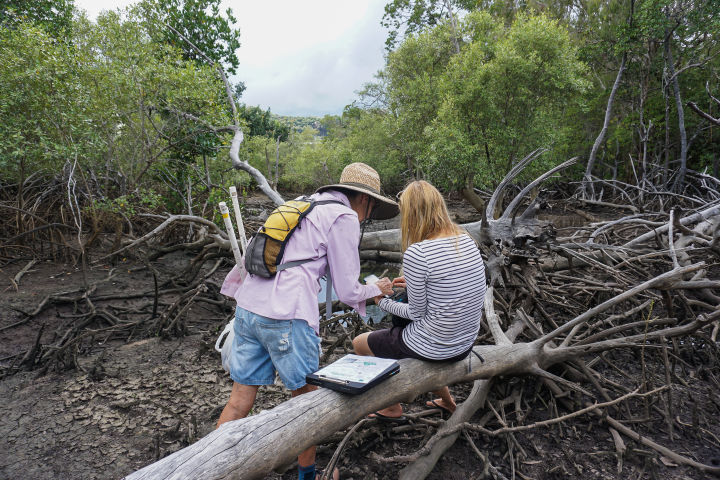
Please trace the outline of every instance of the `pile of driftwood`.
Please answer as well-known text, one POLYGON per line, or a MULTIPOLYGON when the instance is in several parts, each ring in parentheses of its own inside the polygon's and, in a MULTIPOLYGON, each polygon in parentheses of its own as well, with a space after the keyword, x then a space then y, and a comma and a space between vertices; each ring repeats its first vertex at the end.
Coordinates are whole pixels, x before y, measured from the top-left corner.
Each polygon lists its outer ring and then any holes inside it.
MULTIPOLYGON (((689 466, 701 472, 719 474, 720 467, 700 451, 694 458, 674 450, 672 440, 688 432, 718 449, 717 423, 696 415, 691 422, 678 408, 677 385, 688 387, 700 377, 717 387, 720 275, 720 208, 718 184, 698 174, 699 181, 706 182, 703 196, 624 191, 616 201, 573 200, 601 212, 630 211, 629 215, 557 233, 552 224, 537 219, 539 183, 572 160, 527 185, 512 199, 502 198, 512 181, 539 152, 534 152, 509 173, 488 201, 484 220, 464 226, 477 240, 486 260, 491 285, 486 294, 486 327, 469 359, 453 364, 431 364, 409 359, 401 361, 401 372, 363 395, 349 396, 323 389, 295 398, 261 414, 227 424, 196 443, 129 476, 133 478, 260 478, 292 463, 295 456, 309 446, 333 439, 339 442, 330 466, 336 463, 349 443, 373 423, 364 416, 397 401, 409 402, 428 391, 447 385, 472 381, 472 390, 446 422, 429 419, 426 412, 409 415, 412 423, 396 429, 421 431, 424 443, 417 451, 399 456, 371 455, 378 464, 401 464, 400 479, 426 478, 439 458, 462 435, 476 452, 485 474, 498 479, 521 474, 529 455, 524 447, 523 432, 571 421, 583 415, 597 417, 615 441, 618 473, 622 471, 629 440, 656 452, 665 464, 689 466), (539 393, 506 388, 508 379, 518 375, 535 378, 545 391, 550 417, 533 421, 523 406, 532 405, 539 393), (508 447, 499 461, 487 453, 498 442, 508 447), (655 436, 672 441, 667 446, 655 436)), ((362 246, 365 258, 400 259, 398 231, 367 233, 362 246)), ((355 320, 331 328, 335 339, 328 349, 344 345, 364 327, 355 320)))
POLYGON ((231 263, 224 247, 228 243, 224 232, 210 221, 196 216, 184 215, 166 217, 149 213, 139 213, 129 218, 121 212, 99 212, 88 200, 94 187, 93 181, 76 182, 78 175, 69 167, 50 182, 35 182, 30 178, 23 182, 20 195, 6 196, 10 188, 0 190, 0 212, 12 211, 12 215, 0 215, 0 258, 4 265, 22 260, 24 265, 9 281, 17 292, 25 274, 41 260, 63 262, 76 267, 82 275, 80 284, 70 288, 61 288, 39 300, 35 306, 10 306, 16 311, 17 321, 2 326, 0 332, 18 329, 43 316, 53 317, 53 322, 42 321, 31 344, 1 359, 0 377, 27 369, 82 369, 77 355, 91 351, 92 346, 114 340, 128 341, 149 336, 177 337, 213 327, 232 310, 231 301, 219 293, 219 285, 210 279, 222 265, 231 263), (197 302, 210 307, 214 314, 210 319, 189 319, 186 313, 197 302), (159 257, 180 254, 185 257, 185 251, 193 254, 192 260, 175 262, 180 267, 174 270, 163 267, 159 257), (134 276, 131 288, 119 290, 112 284, 127 276, 134 276), (146 235, 135 236, 137 231, 149 231, 146 235), (193 225, 192 233, 188 235, 188 225, 193 225))

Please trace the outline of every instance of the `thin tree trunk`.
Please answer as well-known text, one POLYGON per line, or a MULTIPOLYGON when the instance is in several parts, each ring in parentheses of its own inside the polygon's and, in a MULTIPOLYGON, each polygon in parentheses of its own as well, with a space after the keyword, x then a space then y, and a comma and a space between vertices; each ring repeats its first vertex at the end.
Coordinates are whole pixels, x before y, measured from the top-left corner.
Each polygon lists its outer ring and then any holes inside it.
POLYGON ((203 153, 203 164, 205 172, 207 188, 207 189, 209 193, 212 187, 211 177, 209 167, 207 161, 206 155, 207 154, 203 153))
POLYGON ((474 188, 474 175, 470 173, 466 178, 465 186, 461 189, 461 193, 466 200, 479 212, 484 212, 485 206, 485 202, 480 196, 475 193, 474 188))
POLYGON ((607 134, 612 113, 615 96, 625 69, 627 55, 625 52, 622 57, 621 64, 619 69, 608 99, 603 126, 594 143, 589 156, 584 177, 582 192, 586 198, 594 198, 595 195, 591 180, 593 167, 596 160, 597 153, 607 134))
POLYGON ((663 95, 665 103, 665 134, 664 157, 663 185, 667 185, 669 173, 670 142, 670 122, 669 124, 670 107, 668 99, 667 89, 667 85, 663 85, 663 95))
MULTIPOLYGON (((625 69, 627 58, 627 52, 624 52, 622 58, 620 67, 608 99, 603 126, 600 133, 594 143, 589 156, 583 181, 582 190, 583 196, 590 196, 594 198, 594 191, 591 180, 592 172, 596 158, 597 152, 604 140, 608 130, 615 96, 625 69)), ((634 11, 634 0, 630 1, 630 15, 627 23, 632 27, 634 11)))
MULTIPOLYGON (((24 199, 23 195, 24 193, 23 189, 25 180, 25 168, 24 155, 20 159, 20 165, 19 163, 20 176, 18 186, 17 198, 18 210, 16 216, 17 231, 19 235, 25 232, 23 223, 22 212, 24 208, 24 199)), ((24 244, 24 236, 19 238, 19 243, 20 245, 24 244)))
POLYGON ((677 176, 673 185, 673 190, 677 191, 683 187, 687 168, 687 137, 684 119, 684 109, 680 93, 678 77, 675 73, 675 69, 670 44, 672 32, 667 30, 664 43, 666 62, 669 74, 672 79, 672 84, 676 105, 678 117, 678 125, 680 137, 680 167, 677 176))
MULTIPOLYGON (((186 181, 186 195, 187 211, 188 215, 193 216, 192 203, 192 182, 191 177, 188 173, 186 181)), ((188 241, 191 241, 193 234, 193 225, 194 224, 190 223, 187 236, 188 241)))
POLYGON ((276 147, 275 170, 275 174, 273 184, 273 188, 275 188, 276 189, 279 183, 279 160, 280 152, 279 154, 280 140, 280 136, 278 136, 276 140, 276 147))
POLYGON ((448 14, 451 22, 451 26, 453 34, 453 42, 456 54, 460 54, 460 49, 458 40, 459 36, 457 32, 457 26, 455 16, 453 12, 452 7, 449 0, 445 0, 445 5, 448 11, 448 14))
POLYGON ((271 187, 273 186, 272 183, 272 172, 270 160, 267 145, 266 143, 264 146, 265 157, 266 159, 266 165, 267 177, 270 181, 271 187))

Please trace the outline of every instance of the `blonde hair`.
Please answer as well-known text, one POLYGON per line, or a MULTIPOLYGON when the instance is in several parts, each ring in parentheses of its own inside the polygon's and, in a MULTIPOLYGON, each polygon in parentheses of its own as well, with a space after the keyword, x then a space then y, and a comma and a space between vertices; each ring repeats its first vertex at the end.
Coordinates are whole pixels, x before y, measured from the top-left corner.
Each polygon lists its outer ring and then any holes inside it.
POLYGON ((399 197, 399 203, 401 214, 401 234, 402 250, 404 251, 412 244, 432 238, 444 236, 457 236, 466 232, 450 219, 449 213, 443 197, 437 189, 429 183, 423 180, 419 180, 408 184, 399 197))

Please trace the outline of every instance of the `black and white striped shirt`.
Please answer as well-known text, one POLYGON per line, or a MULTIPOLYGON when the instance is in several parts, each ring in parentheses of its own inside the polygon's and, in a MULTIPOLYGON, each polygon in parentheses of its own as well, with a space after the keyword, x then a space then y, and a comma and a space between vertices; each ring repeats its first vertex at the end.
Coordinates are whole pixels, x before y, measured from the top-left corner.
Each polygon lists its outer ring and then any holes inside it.
POLYGON ((440 360, 453 357, 467 351, 473 344, 479 331, 486 288, 484 264, 476 244, 466 233, 460 236, 427 240, 413 244, 406 250, 403 259, 403 267, 409 303, 399 303, 386 298, 379 301, 379 306, 385 311, 413 321, 404 329, 402 338, 407 347, 426 358, 440 360))

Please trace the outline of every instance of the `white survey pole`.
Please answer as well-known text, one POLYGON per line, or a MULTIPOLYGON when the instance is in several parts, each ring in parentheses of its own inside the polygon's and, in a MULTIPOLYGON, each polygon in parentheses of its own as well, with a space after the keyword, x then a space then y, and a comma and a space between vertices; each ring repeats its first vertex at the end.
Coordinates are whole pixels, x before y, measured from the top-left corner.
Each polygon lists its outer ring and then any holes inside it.
POLYGON ((238 200, 237 190, 235 186, 230 186, 229 189, 233 206, 237 224, 240 244, 243 253, 245 252, 247 247, 247 240, 245 231, 238 200))
POLYGON ((228 235, 235 260, 237 265, 240 265, 242 261, 242 257, 240 252, 235 234, 229 214, 229 210, 225 202, 219 202, 219 206, 222 217, 223 218, 228 235))

